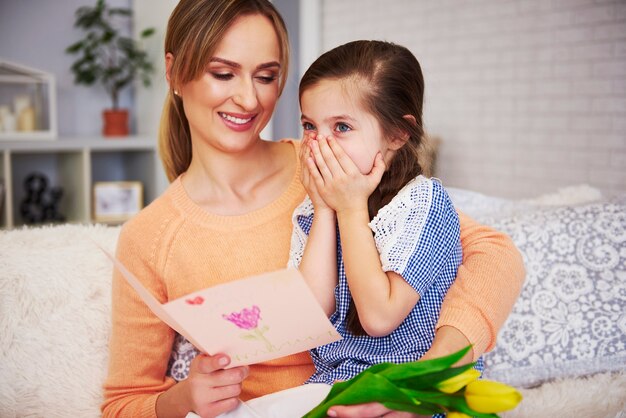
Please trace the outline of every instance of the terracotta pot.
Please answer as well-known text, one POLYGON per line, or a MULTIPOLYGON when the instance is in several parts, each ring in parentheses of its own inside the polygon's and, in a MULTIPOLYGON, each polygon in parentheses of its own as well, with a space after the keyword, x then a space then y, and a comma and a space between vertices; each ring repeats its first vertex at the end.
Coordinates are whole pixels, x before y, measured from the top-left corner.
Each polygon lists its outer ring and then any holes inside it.
POLYGON ((103 136, 128 136, 129 132, 129 117, 127 109, 108 109, 103 111, 103 136))

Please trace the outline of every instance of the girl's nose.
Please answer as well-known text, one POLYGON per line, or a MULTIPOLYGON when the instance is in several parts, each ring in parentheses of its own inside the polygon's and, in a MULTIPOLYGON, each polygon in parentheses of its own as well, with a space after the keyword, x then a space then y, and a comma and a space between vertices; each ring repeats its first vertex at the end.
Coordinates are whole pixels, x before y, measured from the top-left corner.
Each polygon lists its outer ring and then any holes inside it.
POLYGON ((333 134, 333 132, 331 128, 321 127, 322 128, 318 128, 318 132, 317 133, 322 136, 327 137, 333 134))
POLYGON ((252 111, 256 109, 258 104, 256 90, 252 81, 253 80, 242 80, 238 87, 233 96, 233 101, 245 111, 252 111))

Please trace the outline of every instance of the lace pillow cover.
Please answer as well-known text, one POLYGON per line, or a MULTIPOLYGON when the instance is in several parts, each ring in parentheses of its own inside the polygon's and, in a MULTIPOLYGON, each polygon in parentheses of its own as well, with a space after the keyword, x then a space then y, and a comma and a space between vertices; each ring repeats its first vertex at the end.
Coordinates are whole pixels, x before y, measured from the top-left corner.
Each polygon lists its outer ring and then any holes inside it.
POLYGON ((496 348, 485 356, 485 377, 522 387, 530 387, 552 379, 626 369, 626 196, 612 201, 576 206, 567 206, 552 210, 538 210, 519 216, 500 219, 490 223, 496 228, 509 234, 522 253, 527 271, 526 282, 512 313, 500 332, 496 348))

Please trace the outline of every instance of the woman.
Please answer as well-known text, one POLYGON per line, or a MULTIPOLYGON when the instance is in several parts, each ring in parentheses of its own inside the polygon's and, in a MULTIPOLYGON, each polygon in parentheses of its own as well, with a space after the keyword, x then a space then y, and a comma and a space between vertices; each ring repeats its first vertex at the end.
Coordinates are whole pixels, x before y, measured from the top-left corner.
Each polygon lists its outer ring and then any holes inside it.
MULTIPOLYGON (((268 0, 181 0, 170 17, 165 43, 166 75, 171 89, 163 114, 160 144, 161 157, 172 185, 157 199, 123 227, 118 244, 117 256, 162 303, 215 284, 285 267, 290 244, 292 211, 306 196, 299 179, 298 143, 293 141, 269 142, 259 137, 270 118, 285 82, 289 57, 287 34, 283 20, 268 0)), ((229 358, 223 354, 189 356, 185 341, 174 346, 175 332, 153 315, 117 272, 113 280, 113 306, 109 374, 104 386, 103 416, 154 417, 181 417, 191 410, 203 417, 213 417, 236 407, 239 398, 247 399, 301 384, 314 372, 309 354, 305 352, 265 363, 227 369, 229 358), (188 370, 167 370, 171 353, 190 362, 188 370), (171 375, 186 377, 178 383, 171 375)), ((434 342, 426 357, 445 355, 472 342, 474 359, 494 344, 496 332, 510 311, 523 281, 523 267, 518 253, 506 236, 481 226, 461 215, 461 236, 465 256, 456 281, 445 299, 434 342)), ((389 412, 380 404, 333 408, 329 415, 369 417, 389 412)), ((403 416, 391 411, 387 417, 403 416)))

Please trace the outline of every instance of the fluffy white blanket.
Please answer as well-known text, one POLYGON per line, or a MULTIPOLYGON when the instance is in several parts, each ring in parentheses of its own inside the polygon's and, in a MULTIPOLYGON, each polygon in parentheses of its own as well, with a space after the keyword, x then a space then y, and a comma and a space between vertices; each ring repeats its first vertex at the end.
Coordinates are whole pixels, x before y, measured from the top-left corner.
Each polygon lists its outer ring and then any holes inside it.
MULTIPOLYGON (((113 251, 120 227, 61 225, 63 226, 6 231, 0 231, 0 417, 100 417, 99 406, 101 402, 101 384, 106 374, 109 325, 111 265, 93 243, 93 241, 113 251)), ((626 403, 626 374, 604 374, 584 379, 572 379, 546 384, 538 388, 521 390, 526 398, 517 409, 502 416, 509 418, 546 416, 557 417, 582 417, 615 418, 626 403)))
POLYGON ((110 283, 112 271, 111 264, 94 244, 92 239, 108 249, 114 249, 120 227, 64 225, 55 227, 5 231, 0 233, 0 417, 98 417, 101 398, 101 385, 106 374, 109 330, 110 326, 110 283))

